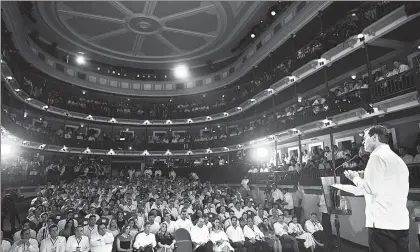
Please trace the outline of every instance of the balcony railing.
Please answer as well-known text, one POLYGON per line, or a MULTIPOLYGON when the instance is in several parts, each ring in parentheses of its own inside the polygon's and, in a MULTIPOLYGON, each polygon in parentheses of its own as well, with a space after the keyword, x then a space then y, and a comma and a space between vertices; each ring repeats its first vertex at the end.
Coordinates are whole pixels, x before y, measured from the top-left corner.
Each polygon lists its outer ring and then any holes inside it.
MULTIPOLYGON (((202 149, 224 147, 243 143, 258 138, 293 128, 308 123, 320 120, 361 107, 369 112, 373 112, 372 103, 381 101, 407 93, 415 91, 420 85, 420 68, 412 69, 373 83, 369 88, 360 89, 356 89, 340 95, 336 95, 332 93, 327 97, 324 104, 304 106, 290 112, 269 120, 265 120, 255 126, 252 130, 243 130, 242 134, 234 136, 229 136, 213 140, 189 142, 187 138, 184 143, 172 143, 168 144, 160 143, 150 143, 138 138, 127 141, 119 141, 112 139, 105 139, 101 141, 97 141, 79 140, 74 138, 70 139, 66 139, 55 135, 51 132, 45 132, 45 133, 28 130, 20 126, 16 127, 16 122, 9 120, 8 116, 4 115, 2 120, 4 127, 25 140, 56 145, 64 145, 72 147, 79 147, 95 149, 126 149, 138 150, 145 147, 150 150, 202 149)), ((250 125, 242 125, 238 124, 239 128, 246 129, 250 125)), ((194 135, 193 131, 188 133, 194 135)))

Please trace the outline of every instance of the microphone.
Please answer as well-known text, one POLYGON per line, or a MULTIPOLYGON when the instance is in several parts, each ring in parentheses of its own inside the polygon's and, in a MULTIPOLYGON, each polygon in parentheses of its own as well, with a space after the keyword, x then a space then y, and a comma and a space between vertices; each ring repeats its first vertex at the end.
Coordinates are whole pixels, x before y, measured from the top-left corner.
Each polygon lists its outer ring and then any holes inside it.
POLYGON ((338 166, 334 169, 334 176, 336 176, 336 170, 343 167, 344 165, 345 164, 346 164, 352 161, 358 157, 360 156, 356 155, 354 156, 349 160, 338 166))

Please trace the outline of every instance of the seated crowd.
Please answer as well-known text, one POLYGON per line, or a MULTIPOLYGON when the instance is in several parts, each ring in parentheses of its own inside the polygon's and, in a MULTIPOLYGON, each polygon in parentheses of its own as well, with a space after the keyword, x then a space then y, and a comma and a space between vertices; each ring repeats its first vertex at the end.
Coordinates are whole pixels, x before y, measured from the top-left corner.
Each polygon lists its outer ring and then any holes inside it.
POLYGON ((110 177, 109 174, 90 176, 68 176, 76 179, 71 179, 49 182, 31 202, 26 219, 21 221, 19 231, 12 226, 13 244, 8 244, 7 239, 2 242, 3 252, 39 252, 65 252, 156 251, 166 252, 175 251, 189 251, 188 246, 192 246, 192 251, 221 251, 225 252, 230 251, 287 251, 322 250, 327 248, 322 226, 317 218, 316 214, 312 214, 310 219, 305 222, 302 218, 301 202, 304 193, 296 188, 291 191, 285 189, 276 191, 265 200, 254 196, 245 179, 242 187, 238 189, 200 181, 196 174, 191 174, 189 179, 177 177, 173 169, 166 178, 161 173, 147 168, 143 173, 133 169, 121 173, 119 177, 110 177), (192 244, 184 243, 191 237, 192 244))

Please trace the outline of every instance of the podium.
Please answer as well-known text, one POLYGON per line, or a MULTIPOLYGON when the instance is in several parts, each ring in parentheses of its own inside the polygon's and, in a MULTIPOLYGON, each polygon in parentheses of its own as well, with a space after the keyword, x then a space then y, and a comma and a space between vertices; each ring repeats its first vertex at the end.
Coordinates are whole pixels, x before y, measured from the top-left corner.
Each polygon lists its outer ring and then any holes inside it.
POLYGON ((337 236, 337 240, 338 252, 340 252, 341 246, 340 227, 340 223, 339 216, 352 215, 352 211, 347 201, 342 194, 343 191, 340 182, 340 177, 330 176, 332 177, 321 177, 322 186, 322 190, 324 195, 328 213, 330 214, 334 214, 335 216, 334 224, 336 228, 337 236))

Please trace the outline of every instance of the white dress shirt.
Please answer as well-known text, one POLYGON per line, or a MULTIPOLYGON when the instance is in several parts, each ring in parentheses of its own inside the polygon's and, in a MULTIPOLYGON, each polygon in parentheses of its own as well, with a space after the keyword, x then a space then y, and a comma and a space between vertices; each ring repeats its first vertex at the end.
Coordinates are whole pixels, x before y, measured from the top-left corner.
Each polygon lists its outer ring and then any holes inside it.
POLYGON ((282 236, 286 234, 288 234, 288 228, 287 224, 283 222, 284 223, 282 223, 277 222, 273 224, 273 227, 276 235, 282 236))
POLYGON ((160 228, 160 227, 159 223, 155 222, 150 226, 150 233, 154 234, 158 233, 158 232, 160 228))
POLYGON ((252 225, 254 226, 251 228, 247 225, 245 225, 244 228, 243 233, 244 231, 244 236, 249 239, 261 240, 264 236, 264 235, 256 225, 252 225))
POLYGON ((243 209, 239 209, 239 211, 235 206, 232 210, 235 214, 235 215, 238 219, 242 217, 242 213, 245 211, 243 209))
POLYGON ((193 226, 191 229, 191 241, 198 244, 203 243, 207 243, 210 239, 209 228, 208 230, 207 226, 203 225, 203 227, 193 226))
POLYGON ((320 222, 316 221, 317 222, 312 222, 311 220, 307 220, 305 223, 305 227, 306 231, 312 234, 318 231, 323 231, 323 228, 320 222))
POLYGON ((48 227, 43 227, 38 231, 37 235, 36 240, 37 238, 38 243, 42 243, 40 242, 45 239, 50 237, 48 229, 48 227))
POLYGON ((420 163, 420 154, 416 154, 412 162, 413 163, 420 163))
POLYGON ((184 221, 182 218, 179 218, 176 222, 177 227, 179 228, 183 228, 187 230, 189 232, 191 232, 191 230, 193 226, 193 225, 190 219, 186 218, 184 221))
POLYGON ((401 158, 392 151, 388 145, 384 144, 377 147, 371 154, 364 173, 364 179, 357 176, 353 179, 353 183, 358 187, 363 188, 366 205, 366 227, 394 230, 404 230, 409 229, 409 213, 406 206, 409 187, 409 174, 407 166, 401 158))
POLYGON ((35 239, 30 238, 29 241, 29 246, 25 244, 22 244, 18 245, 19 241, 15 242, 12 246, 10 250, 10 252, 39 252, 39 248, 38 243, 35 239))
POLYGON ((92 227, 88 225, 84 226, 83 229, 83 235, 87 236, 90 239, 93 234, 97 234, 98 232, 97 226, 96 224, 92 227))
POLYGON ((292 210, 294 207, 293 197, 291 193, 287 192, 288 193, 284 194, 284 201, 288 204, 284 206, 285 209, 292 210))
POLYGON ((233 243, 240 242, 244 242, 245 240, 245 238, 242 229, 238 224, 235 229, 232 224, 231 226, 230 226, 226 229, 226 233, 228 237, 233 243))
POLYGON ((90 245, 89 238, 86 236, 82 235, 81 239, 76 239, 75 235, 73 235, 69 237, 66 244, 66 252, 75 252, 78 246, 79 248, 80 246, 80 252, 88 252, 90 249, 90 245))
POLYGON ((275 189, 272 194, 272 196, 274 200, 275 201, 280 200, 278 199, 283 200, 284 198, 284 196, 281 190, 279 189, 275 189))
POLYGON ((11 249, 11 245, 9 241, 3 240, 2 239, 1 247, 1 251, 4 252, 9 252, 11 249))
POLYGON ((54 240, 50 237, 42 240, 41 243, 40 248, 40 252, 65 252, 66 246, 66 238, 61 236, 57 236, 55 240, 54 240))
POLYGON ((91 252, 111 252, 112 250, 114 240, 114 236, 111 233, 107 232, 103 235, 103 236, 98 233, 93 233, 90 239, 91 248, 91 252))
POLYGON ((150 232, 147 235, 145 232, 141 232, 143 233, 138 234, 133 244, 133 248, 139 249, 141 247, 145 247, 149 245, 150 245, 153 247, 157 246, 156 245, 156 242, 155 235, 150 232))

